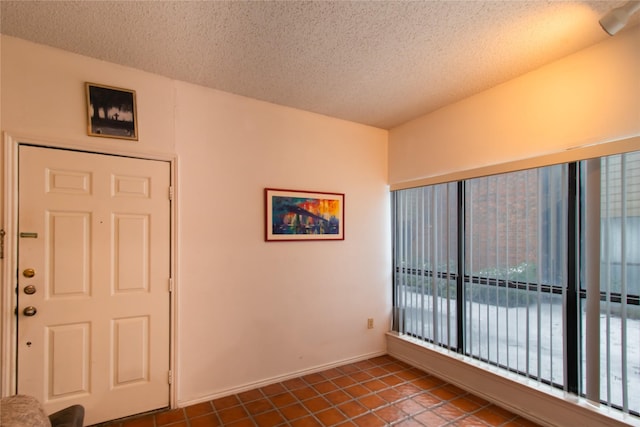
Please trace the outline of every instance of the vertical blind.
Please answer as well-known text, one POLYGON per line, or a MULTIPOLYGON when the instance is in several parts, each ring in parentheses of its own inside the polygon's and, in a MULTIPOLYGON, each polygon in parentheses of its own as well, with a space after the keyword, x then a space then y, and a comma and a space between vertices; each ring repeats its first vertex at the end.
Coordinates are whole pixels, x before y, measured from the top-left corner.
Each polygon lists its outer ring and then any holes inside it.
POLYGON ((566 207, 563 191, 566 187, 566 165, 543 168, 469 180, 465 184, 465 271, 464 278, 467 315, 465 319, 466 342, 465 353, 490 363, 543 381, 563 384, 563 324, 562 305, 566 283, 564 237, 566 233, 566 207))
POLYGON ((599 212, 601 223, 600 290, 600 365, 600 399, 609 405, 620 408, 625 412, 640 412, 640 307, 639 303, 640 287, 640 151, 602 158, 600 166, 601 173, 600 188, 601 200, 599 212))
POLYGON ((456 221, 457 190, 455 184, 443 184, 394 192, 394 221, 400 225, 395 227, 394 242, 394 262, 396 268, 394 292, 396 329, 402 332, 421 337, 426 340, 438 343, 448 348, 456 348, 456 290, 457 264, 455 259, 457 238, 455 229, 456 221))
POLYGON ((581 197, 592 191, 584 183, 584 167, 579 164, 563 164, 392 192, 393 230, 394 330, 538 381, 581 394, 585 393, 587 359, 597 360, 600 382, 599 400, 636 416, 640 410, 640 347, 638 296, 640 292, 640 152, 602 158, 600 186, 595 194, 602 195, 601 203, 596 205, 601 236, 599 293, 596 297, 601 338, 598 355, 587 355, 586 304, 587 289, 582 281, 585 265, 583 223, 588 213, 581 197))

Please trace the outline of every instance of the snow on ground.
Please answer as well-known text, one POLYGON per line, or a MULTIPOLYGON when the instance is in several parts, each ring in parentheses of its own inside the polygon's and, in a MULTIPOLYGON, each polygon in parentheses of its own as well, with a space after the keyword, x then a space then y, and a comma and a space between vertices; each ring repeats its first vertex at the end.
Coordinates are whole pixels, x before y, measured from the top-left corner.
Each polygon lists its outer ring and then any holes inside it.
MULTIPOLYGON (((562 297, 558 296, 551 302, 541 303, 539 309, 536 304, 510 308, 468 301, 466 305, 467 316, 465 341, 468 355, 490 360, 492 364, 507 366, 513 370, 529 373, 532 377, 558 384, 563 384, 563 342, 562 297)), ((450 342, 453 347, 456 343, 455 300, 449 301, 449 308, 445 298, 422 297, 417 293, 405 292, 405 332, 433 339, 435 330, 436 341, 445 343, 450 342), (434 303, 440 315, 432 316, 434 303)), ((607 317, 604 312, 600 317, 601 354, 600 358, 601 374, 600 378, 601 400, 622 407, 623 403, 623 372, 622 319, 614 314, 610 315, 608 334, 607 329, 607 317), (607 361, 607 335, 609 339, 609 352, 607 361)), ((626 319, 626 366, 626 396, 630 410, 640 413, 640 320, 626 319)), ((586 390, 584 352, 582 352, 582 391, 586 390)), ((583 311, 581 322, 583 326, 587 323, 583 311)))

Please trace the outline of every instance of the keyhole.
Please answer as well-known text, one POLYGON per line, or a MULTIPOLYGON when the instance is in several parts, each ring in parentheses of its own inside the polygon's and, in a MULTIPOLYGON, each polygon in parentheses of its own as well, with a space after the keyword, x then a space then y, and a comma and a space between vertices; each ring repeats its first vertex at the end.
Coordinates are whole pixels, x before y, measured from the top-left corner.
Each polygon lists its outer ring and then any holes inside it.
POLYGON ((29 347, 31 347, 32 343, 33 342, 29 341, 25 344, 29 347))

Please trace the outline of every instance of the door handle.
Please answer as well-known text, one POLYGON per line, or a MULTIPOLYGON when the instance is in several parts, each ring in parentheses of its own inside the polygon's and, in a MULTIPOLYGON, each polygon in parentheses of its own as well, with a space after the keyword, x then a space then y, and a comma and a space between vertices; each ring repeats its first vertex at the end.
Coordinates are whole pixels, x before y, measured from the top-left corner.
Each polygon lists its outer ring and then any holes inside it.
POLYGON ((37 313, 37 309, 33 306, 28 306, 24 308, 23 313, 24 315, 29 317, 33 316, 37 313))

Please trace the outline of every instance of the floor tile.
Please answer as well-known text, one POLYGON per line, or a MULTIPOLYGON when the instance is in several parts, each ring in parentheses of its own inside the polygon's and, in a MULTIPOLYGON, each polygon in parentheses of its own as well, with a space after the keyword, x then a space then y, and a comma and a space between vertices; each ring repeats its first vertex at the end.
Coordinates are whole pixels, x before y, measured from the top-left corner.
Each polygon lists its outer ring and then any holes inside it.
POLYGON ((283 392, 287 391, 283 385, 279 383, 277 383, 264 387, 263 386, 260 390, 266 395, 264 396, 271 396, 283 393, 283 392))
POLYGON ((302 403, 311 413, 322 411, 332 406, 332 404, 322 397, 318 396, 304 401, 302 403))
POLYGON ((363 414, 369 410, 365 406, 355 401, 348 401, 338 405, 338 409, 344 413, 347 417, 354 418, 363 414))
POLYGON ((314 417, 310 416, 308 416, 293 421, 289 424, 293 427, 321 427, 322 425, 321 423, 317 421, 314 417))
POLYGON ((214 409, 211 402, 205 402, 193 405, 192 405, 185 408, 185 411, 187 418, 191 418, 206 414, 213 412, 214 409))
POLYGON ((359 404, 360 403, 367 408, 371 410, 378 408, 387 404, 387 402, 380 397, 376 395, 369 395, 358 399, 359 404))
MULTIPOLYGON (((249 418, 245 418, 243 419, 235 422, 227 423, 222 424, 226 427, 255 427, 255 426, 254 422, 250 419, 249 418)), ((174 426, 169 426, 172 427, 174 426)))
POLYGON ((346 421, 346 417, 343 413, 338 410, 334 408, 330 408, 321 412, 319 412, 315 415, 320 421, 324 426, 333 426, 342 422, 346 421))
POLYGON ((302 379, 307 382, 307 383, 312 385, 326 380, 325 377, 318 373, 314 373, 316 374, 311 374, 303 376, 302 379))
POLYGON ((296 378, 288 380, 287 380, 282 383, 284 387, 288 389, 289 390, 294 390, 302 388, 307 387, 307 383, 303 380, 300 378, 296 378))
POLYGON ((236 406, 234 407, 225 409, 218 411, 218 415, 223 425, 226 425, 244 418, 248 418, 249 415, 242 406, 236 406))
POLYGON ((154 424, 154 418, 149 416, 145 416, 147 417, 142 417, 135 419, 133 419, 123 422, 123 427, 155 427, 154 424))
POLYGON ((321 371, 179 409, 164 411, 101 424, 106 427, 261 427, 372 427, 383 426, 404 427, 445 426, 472 427, 540 427, 533 423, 443 380, 388 356, 382 356, 321 371))
POLYGON ((185 421, 181 421, 176 423, 173 423, 169 425, 166 425, 166 427, 189 427, 186 420, 185 421))
POLYGON ((405 399, 394 404, 394 406, 403 411, 406 415, 412 416, 424 411, 425 411, 425 407, 420 404, 412 399, 405 399))
POLYGON ((488 425, 484 422, 478 418, 472 415, 468 416, 455 421, 455 426, 464 427, 487 427, 488 425))
POLYGON ((433 395, 428 392, 423 392, 413 397, 413 399, 424 407, 428 409, 432 408, 442 403, 442 400, 433 395))
POLYGON ((355 384, 344 389, 345 392, 354 398, 362 397, 371 393, 367 388, 358 384, 355 384))
POLYGON ((388 372, 380 367, 376 366, 366 370, 364 371, 373 377, 371 378, 375 378, 384 376, 388 374, 388 372))
POLYGON ((291 421, 300 418, 310 415, 309 411, 301 404, 297 403, 292 405, 280 408, 278 409, 286 419, 291 421))
POLYGON ((424 377, 412 381, 411 383, 417 387, 422 390, 430 390, 443 385, 444 383, 440 380, 436 378, 432 377, 424 377))
POLYGON ((270 397, 270 399, 269 399, 273 405, 273 406, 277 407, 286 406, 291 404, 297 402, 297 398, 292 394, 290 392, 286 392, 270 397))
POLYGON ((292 390, 292 394, 293 394, 300 400, 305 400, 314 397, 318 396, 318 392, 310 386, 306 385, 304 387, 292 390))
POLYGON ((444 387, 441 387, 430 390, 430 393, 434 395, 442 400, 450 400, 454 398, 458 397, 458 394, 444 387))
POLYGON ((336 384, 338 386, 344 388, 350 386, 351 386, 357 383, 356 380, 355 380, 348 375, 342 375, 342 376, 332 379, 332 382, 336 384))
POLYGON ((216 427, 222 425, 219 420, 217 416, 213 413, 204 415, 193 418, 190 418, 190 427, 216 427))
POLYGON ((465 413, 450 403, 445 403, 447 404, 441 405, 432 411, 441 417, 446 420, 451 421, 458 419, 465 415, 465 413))
POLYGON ((387 424, 381 419, 377 417, 373 414, 369 413, 354 419, 353 421, 357 426, 364 427, 382 427, 387 424))
POLYGON ((410 397, 416 395, 422 391, 421 389, 414 385, 409 383, 405 384, 402 384, 395 387, 394 389, 399 392, 402 397, 410 397))
POLYGON ((409 381, 421 378, 425 375, 424 373, 414 368, 411 369, 402 371, 395 374, 396 375, 401 378, 405 380, 409 381))
POLYGON ((173 410, 165 411, 155 414, 155 418, 156 426, 160 427, 164 426, 168 424, 174 424, 180 421, 186 420, 185 411, 183 408, 173 410))
POLYGON ((393 387, 395 388, 391 388, 383 390, 375 394, 378 396, 385 400, 385 401, 390 403, 395 402, 402 399, 404 397, 402 393, 397 389, 399 388, 393 387))
POLYGON ((266 397, 261 399, 255 400, 244 404, 244 406, 250 414, 255 415, 269 411, 274 409, 274 407, 271 403, 266 397))
POLYGON ((263 395, 258 389, 255 389, 240 393, 237 396, 241 402, 248 402, 252 401, 257 400, 263 397, 263 395))
POLYGON ((254 420, 259 427, 273 427, 279 425, 285 421, 283 417, 277 411, 274 410, 267 412, 255 416, 254 420))
POLYGON ((487 406, 474 413, 475 416, 480 419, 484 422, 491 426, 498 426, 507 422, 510 418, 505 416, 504 414, 499 414, 491 410, 487 406))
POLYGON ((337 390, 337 391, 332 392, 325 395, 324 396, 327 400, 336 405, 353 399, 348 394, 341 390, 337 390))
POLYGON ((402 421, 394 425, 394 427, 421 427, 425 426, 421 423, 413 419, 409 419, 402 421))
POLYGON ((336 385, 331 381, 327 380, 313 385, 313 388, 321 394, 325 394, 335 390, 339 387, 336 385))
POLYGON ((237 395, 229 396, 213 400, 212 403, 214 408, 219 411, 228 408, 240 405, 240 400, 237 395))
POLYGON ((391 374, 381 377, 380 376, 380 380, 386 384, 390 386, 396 386, 404 382, 401 378, 395 375, 391 374))
POLYGON ((363 360, 359 362, 355 362, 353 365, 357 368, 363 371, 364 371, 375 366, 376 366, 376 362, 372 360, 363 360))
POLYGON ((388 388, 389 386, 383 382, 377 379, 373 378, 370 380, 362 383, 362 385, 373 392, 379 391, 388 388))
POLYGON ((466 397, 460 397, 450 401, 450 403, 458 408, 464 412, 471 413, 482 407, 481 405, 466 397))
POLYGON ((350 375, 350 377, 354 380, 359 383, 370 380, 374 377, 369 374, 361 371, 362 372, 357 372, 350 375))
POLYGON ((354 373, 355 372, 359 372, 357 371, 361 370, 352 364, 348 364, 337 368, 338 370, 344 374, 354 373))
POLYGON ((340 376, 343 375, 338 369, 332 368, 321 372, 319 373, 322 375, 327 379, 332 379, 340 376))
POLYGON ((419 414, 413 418, 426 426, 433 427, 444 426, 449 422, 431 411, 426 411, 419 414))
POLYGON ((388 424, 390 424, 402 420, 408 416, 401 410, 394 406, 386 406, 375 411, 374 410, 374 414, 383 420, 388 424))

